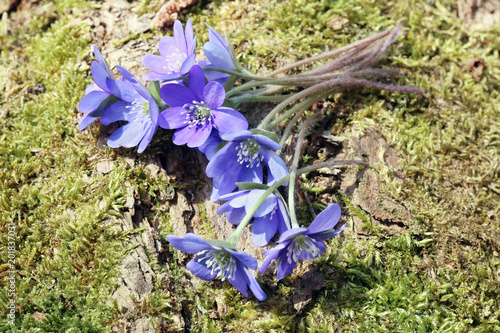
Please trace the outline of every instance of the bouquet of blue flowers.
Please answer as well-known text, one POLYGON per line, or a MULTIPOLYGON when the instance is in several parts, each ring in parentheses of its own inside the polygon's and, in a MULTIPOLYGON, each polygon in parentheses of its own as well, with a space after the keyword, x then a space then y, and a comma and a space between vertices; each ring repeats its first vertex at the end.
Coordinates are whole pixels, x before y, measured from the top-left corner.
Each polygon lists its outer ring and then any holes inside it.
POLYGON ((105 126, 115 122, 127 122, 114 131, 106 142, 109 147, 137 147, 137 153, 143 153, 157 132, 158 127, 175 131, 172 138, 174 144, 195 148, 207 156, 206 175, 214 180, 211 200, 223 202, 216 213, 226 214, 228 222, 236 226, 233 235, 225 240, 204 239, 190 232, 183 237, 168 235, 167 239, 174 248, 197 255, 186 266, 192 273, 203 280, 212 280, 217 277, 226 279, 248 298, 248 287, 259 301, 268 298, 249 269, 265 272, 274 259, 277 263, 277 280, 290 274, 298 261, 316 258, 325 252, 324 241, 339 234, 345 226, 335 229, 341 215, 339 204, 331 204, 322 211, 307 228, 300 226, 295 214, 294 195, 295 180, 298 175, 326 167, 367 164, 353 160, 332 160, 297 169, 306 132, 320 114, 315 114, 304 121, 300 129, 291 166, 287 166, 280 154, 293 129, 312 105, 333 94, 357 86, 364 86, 407 93, 422 93, 418 88, 380 83, 372 79, 397 74, 395 69, 377 69, 372 67, 397 36, 402 26, 398 25, 392 30, 382 32, 339 49, 280 68, 264 76, 258 76, 246 70, 238 61, 228 41, 219 33, 209 26, 209 40, 203 48, 206 59, 196 63, 196 42, 191 21, 188 19, 184 30, 179 20, 174 23, 173 36, 162 37, 158 45, 159 55, 144 55, 141 63, 151 71, 141 78, 149 83, 147 87, 124 67, 115 66, 122 78, 115 78, 108 64, 97 48, 93 48, 96 59, 91 65, 93 83, 88 86, 79 104, 79 110, 83 115, 79 122, 79 129, 83 130, 97 119, 105 126), (256 128, 250 129, 246 117, 237 110, 240 104, 249 101, 268 101, 277 103, 256 128), (237 250, 238 241, 243 231, 252 222, 251 239, 259 247, 268 246, 278 232, 280 236, 274 246, 264 252, 265 258, 259 270, 256 258, 237 250), (285 72, 325 59, 329 59, 325 64, 307 71, 285 76, 285 72), (273 130, 286 121, 286 127, 280 130, 280 139, 273 130))

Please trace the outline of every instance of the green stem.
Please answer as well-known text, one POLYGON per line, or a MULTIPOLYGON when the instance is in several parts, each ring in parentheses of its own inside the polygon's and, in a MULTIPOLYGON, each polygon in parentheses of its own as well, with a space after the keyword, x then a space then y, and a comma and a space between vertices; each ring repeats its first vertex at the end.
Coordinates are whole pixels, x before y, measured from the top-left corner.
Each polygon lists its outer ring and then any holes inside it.
POLYGON ((295 212, 295 206, 294 202, 295 198, 295 185, 297 170, 298 165, 302 149, 306 134, 308 129, 319 114, 318 112, 317 114, 313 116, 308 118, 301 127, 299 131, 299 136, 296 145, 290 173, 290 177, 289 192, 288 201, 290 209, 289 211, 292 228, 299 228, 295 212))
POLYGON ((266 96, 262 96, 250 94, 245 94, 245 95, 234 97, 231 100, 238 105, 242 102, 249 101, 253 101, 272 102, 280 102, 286 99, 289 95, 266 96))
POLYGON ((288 98, 284 101, 279 104, 272 110, 269 113, 262 121, 257 128, 262 129, 266 128, 267 125, 271 120, 274 117, 280 112, 288 105, 300 99, 324 92, 324 91, 329 89, 331 85, 337 81, 337 79, 330 80, 315 85, 295 94, 288 98))
POLYGON ((242 78, 250 80, 257 80, 261 81, 268 80, 267 78, 262 78, 249 73, 249 72, 242 73, 237 71, 229 70, 221 68, 213 67, 204 67, 203 70, 216 71, 233 75, 242 78))
POLYGON ((282 121, 288 118, 292 115, 297 112, 301 114, 305 111, 311 106, 319 100, 321 99, 324 94, 322 95, 316 95, 310 96, 303 101, 299 103, 286 112, 274 121, 268 125, 266 126, 266 130, 270 130, 272 128, 276 126, 282 121))

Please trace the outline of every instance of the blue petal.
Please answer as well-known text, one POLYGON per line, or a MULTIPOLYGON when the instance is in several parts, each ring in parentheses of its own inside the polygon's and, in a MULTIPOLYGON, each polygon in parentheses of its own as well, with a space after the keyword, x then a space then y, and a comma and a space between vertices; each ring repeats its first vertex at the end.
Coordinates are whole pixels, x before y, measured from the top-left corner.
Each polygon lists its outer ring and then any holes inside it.
POLYGON ((93 48, 94 54, 97 60, 106 71, 109 78, 113 79, 113 75, 106 60, 103 57, 99 50, 95 45, 93 48))
POLYGON ((258 272, 261 274, 265 272, 272 261, 273 260, 277 260, 281 253, 281 250, 286 247, 287 244, 279 244, 274 248, 267 250, 263 253, 266 257, 264 259, 258 272))
POLYGON ((89 125, 93 122, 98 119, 98 118, 90 116, 91 112, 87 112, 89 113, 84 114, 80 120, 79 121, 79 130, 81 131, 83 130, 89 125))
POLYGON ((163 101, 168 105, 172 107, 181 107, 186 104, 190 104, 194 101, 197 100, 193 94, 189 89, 184 86, 180 84, 165 84, 160 90, 160 95, 163 101))
POLYGON ((238 177, 237 182, 244 182, 259 183, 263 183, 263 169, 261 165, 257 166, 255 166, 252 168, 241 167, 238 177))
POLYGON ((194 259, 189 262, 186 266, 195 276, 203 280, 208 281, 213 280, 217 275, 217 273, 213 272, 212 271, 212 270, 208 268, 201 263, 196 260, 200 257, 195 257, 194 259))
POLYGON ((254 134, 253 136, 256 141, 261 145, 275 150, 280 150, 281 148, 282 147, 278 143, 266 136, 259 134, 254 134))
POLYGON ((130 113, 130 108, 127 108, 127 106, 130 106, 130 103, 124 101, 120 101, 113 104, 107 108, 103 114, 101 119, 101 123, 106 126, 113 122, 120 121, 130 121, 134 119, 135 115, 130 113))
POLYGON ((186 127, 186 116, 180 113, 186 111, 181 107, 174 107, 161 112, 158 118, 158 123, 162 128, 169 129, 174 129, 186 127))
POLYGON ((277 214, 280 219, 280 221, 278 225, 278 232, 281 234, 285 232, 287 230, 291 228, 288 213, 281 199, 279 199, 278 202, 278 210, 277 214))
POLYGON ((255 218, 252 225, 252 240, 255 245, 260 247, 264 246, 269 243, 269 242, 276 233, 278 226, 276 222, 278 222, 276 219, 270 220, 269 217, 262 217, 258 218, 255 218))
POLYGON ((253 136, 253 133, 247 130, 235 130, 225 133, 221 133, 220 135, 223 140, 228 141, 243 141, 253 136))
MULTIPOLYGON (((277 198, 275 194, 269 194, 264 200, 253 215, 255 217, 262 217, 272 212, 276 206, 277 202, 277 198)), ((262 189, 252 189, 249 193, 246 199, 245 206, 246 211, 249 212, 257 200, 259 200, 261 196, 266 192, 262 189)))
MULTIPOLYGON (((247 195, 249 191, 247 190, 242 190, 244 191, 240 191, 233 193, 228 194, 220 197, 219 199, 223 201, 236 199, 237 198, 244 197, 247 195)), ((238 204, 231 204, 232 207, 243 207, 246 199, 242 198, 241 202, 238 204)))
POLYGON ((195 129, 194 129, 190 127, 182 127, 184 128, 177 129, 172 138, 172 141, 177 145, 182 145, 186 144, 195 133, 195 129))
POLYGON ((86 95, 93 91, 101 91, 101 89, 94 83, 92 83, 88 85, 85 89, 85 95, 86 95))
POLYGON ((121 80, 112 80, 108 78, 106 82, 110 93, 119 98, 130 103, 134 101, 142 98, 138 93, 131 82, 120 79, 121 80))
POLYGON ((246 214, 245 210, 242 208, 234 208, 228 212, 226 217, 229 222, 234 225, 239 225, 245 216, 246 214))
POLYGON ((213 42, 208 42, 204 44, 204 52, 206 57, 207 57, 214 67, 230 70, 234 70, 235 68, 231 54, 227 50, 213 42))
MULTIPOLYGON (((243 208, 247 199, 247 194, 243 194, 243 195, 238 196, 231 199, 229 202, 232 208, 243 208)), ((220 199, 218 200, 226 200, 227 197, 231 195, 232 194, 228 194, 218 198, 220 199)), ((241 192, 237 192, 235 193, 239 193, 241 192)))
POLYGON ((227 251, 231 254, 238 260, 244 264, 246 266, 253 270, 256 270, 258 266, 257 260, 252 256, 248 254, 231 250, 232 249, 224 248, 227 251))
POLYGON ((160 39, 158 48, 160 53, 162 57, 166 58, 167 57, 172 53, 176 51, 177 51, 177 45, 174 37, 169 36, 165 36, 160 39))
POLYGON ((94 60, 91 64, 91 70, 93 79, 97 86, 101 88, 102 90, 107 91, 108 91, 106 80, 109 77, 106 68, 102 66, 102 65, 95 61, 94 60))
POLYGON ((234 158, 236 155, 234 152, 237 143, 230 143, 220 149, 212 158, 208 164, 206 169, 206 173, 208 177, 212 178, 223 174, 227 168, 228 160, 230 161, 234 154, 234 158))
POLYGON ((220 206, 219 207, 216 212, 218 213, 216 214, 223 214, 228 212, 234 209, 230 205, 228 201, 220 206))
POLYGON ((248 286, 246 278, 246 276, 243 272, 244 268, 240 266, 242 265, 241 264, 237 264, 237 268, 234 274, 234 278, 230 278, 229 276, 225 276, 230 283, 241 293, 246 297, 248 298, 248 286))
POLYGON ((174 33, 174 37, 176 41, 177 46, 181 53, 187 54, 186 38, 185 38, 183 29, 182 25, 180 21, 176 20, 174 23, 174 28, 173 26, 174 33))
POLYGON ((151 121, 152 121, 154 127, 157 127, 159 112, 159 108, 155 100, 151 95, 148 99, 149 112, 151 121))
POLYGON ((212 42, 213 42, 225 49, 229 54, 230 52, 229 44, 227 41, 222 35, 207 24, 206 25, 209 29, 209 41, 212 42))
POLYGON ((143 99, 147 101, 151 96, 147 89, 146 88, 141 82, 137 81, 138 82, 133 85, 136 90, 143 99))
POLYGON ((315 245, 319 250, 318 254, 312 257, 310 257, 310 255, 307 251, 307 249, 302 250, 300 254, 296 255, 299 260, 308 260, 316 258, 323 254, 325 250, 325 246, 322 241, 315 241, 314 243, 315 245))
MULTIPOLYGON (((225 92, 224 87, 220 84, 216 82, 210 82, 204 87, 203 92, 203 99, 208 107, 213 110, 218 108, 224 103, 225 97, 225 92)), ((199 66, 197 66, 202 74, 203 72, 199 66)), ((205 78, 204 74, 203 76, 204 80, 205 78)))
MULTIPOLYGON (((218 178, 219 180, 217 186, 214 183, 214 187, 217 187, 217 195, 224 195, 230 193, 237 187, 235 183, 236 183, 234 176, 228 173, 224 173, 218 178)), ((211 200, 215 201, 217 200, 217 196, 212 194, 211 199, 211 200)))
POLYGON ((160 56, 154 55, 146 55, 142 57, 141 61, 144 66, 152 71, 152 72, 160 74, 170 74, 171 70, 168 69, 169 64, 166 59, 160 56))
POLYGON ((180 69, 178 75, 183 75, 189 72, 191 69, 195 64, 196 60, 196 54, 192 54, 186 58, 182 64, 180 69))
POLYGON ((138 81, 133 74, 131 74, 128 70, 121 66, 117 65, 116 68, 120 73, 124 79, 133 83, 134 84, 138 82, 138 81))
MULTIPOLYGON (((190 69, 189 74, 189 86, 192 93, 197 101, 202 101, 204 96, 204 88, 206 88, 206 79, 204 75, 203 71, 200 66, 196 65, 190 69)), ((210 107, 210 105, 206 104, 210 107)))
POLYGON ((188 253, 197 253, 204 250, 209 250, 213 248, 206 240, 192 233, 187 233, 184 237, 180 237, 173 235, 167 235, 167 239, 173 247, 181 251, 188 253))
POLYGON ((275 181, 279 180, 284 177, 289 173, 285 162, 275 153, 271 151, 263 151, 264 158, 264 162, 268 168, 268 185, 271 185, 275 183, 275 181))
POLYGON ((138 147, 137 153, 141 153, 144 151, 151 141, 156 131, 156 128, 151 124, 147 130, 145 134, 138 147))
POLYGON ((287 230, 287 231, 282 234, 281 235, 278 242, 282 243, 283 242, 287 240, 290 240, 300 235, 304 234, 307 230, 306 228, 300 227, 299 228, 295 228, 287 230))
POLYGON ((199 126, 195 126, 196 131, 195 131, 194 135, 191 136, 187 142, 187 146, 191 148, 195 148, 200 146, 203 145, 210 135, 211 131, 212 131, 212 127, 211 123, 206 123, 206 124, 199 126))
POLYGON ((307 234, 321 233, 325 231, 332 230, 339 220, 341 215, 341 209, 338 204, 334 203, 325 208, 316 218, 307 229, 307 234))
POLYGON ((280 259, 278 264, 277 275, 277 280, 281 280, 285 276, 290 274, 295 266, 296 262, 292 259, 291 263, 288 262, 286 257, 284 254, 280 259))
POLYGON ((187 48, 187 54, 193 54, 195 50, 196 46, 196 39, 194 35, 192 23, 191 19, 189 18, 186 23, 185 28, 185 36, 187 48))
MULTIPOLYGON (((143 80, 148 81, 164 81, 163 77, 166 75, 162 74, 159 74, 154 72, 151 72, 144 74, 142 77, 143 80)), ((174 74, 174 76, 178 76, 178 74, 174 74)))
POLYGON ((267 299, 267 296, 263 290, 260 286, 255 278, 249 271, 249 270, 245 269, 243 272, 246 276, 247 283, 250 289, 254 295, 259 301, 263 301, 267 299))
POLYGON ((248 127, 248 123, 246 119, 242 114, 235 110, 230 108, 224 107, 219 107, 219 108, 212 110, 213 120, 215 128, 221 133, 226 133, 231 131, 246 130, 248 127))
POLYGON ((102 91, 98 90, 94 90, 87 94, 80 100, 79 105, 79 111, 83 113, 87 113, 96 110, 100 103, 104 101, 104 99, 108 97, 109 93, 102 91))
POLYGON ((337 230, 329 232, 312 234, 309 234, 310 237, 313 238, 318 241, 321 241, 332 238, 342 232, 346 225, 345 223, 342 227, 337 230))
POLYGON ((119 128, 109 137, 107 141, 107 145, 112 148, 117 148, 121 146, 129 148, 136 146, 140 141, 144 135, 144 130, 145 124, 137 122, 131 122, 119 128))

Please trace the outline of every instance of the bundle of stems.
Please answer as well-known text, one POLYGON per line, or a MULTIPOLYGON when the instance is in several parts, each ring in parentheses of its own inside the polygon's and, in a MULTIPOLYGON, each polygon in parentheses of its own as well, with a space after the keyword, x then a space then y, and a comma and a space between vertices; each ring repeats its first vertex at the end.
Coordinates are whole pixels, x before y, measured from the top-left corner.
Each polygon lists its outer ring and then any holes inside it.
POLYGON ((423 93, 422 89, 410 86, 400 86, 371 81, 370 79, 398 74, 399 69, 383 69, 371 68, 393 42, 402 28, 401 24, 397 24, 392 30, 387 30, 332 51, 313 57, 305 59, 273 71, 263 76, 258 76, 241 67, 234 57, 236 67, 235 72, 218 68, 213 69, 234 75, 233 80, 229 80, 228 84, 232 86, 238 78, 246 80, 242 85, 230 87, 226 95, 232 106, 236 106, 245 101, 258 101, 281 102, 271 110, 258 126, 259 129, 269 130, 285 120, 292 118, 284 132, 280 143, 284 144, 292 129, 304 112, 317 102, 331 95, 357 86, 361 86, 406 93, 423 93), (333 58, 325 64, 307 71, 282 77, 284 73, 318 61, 333 58), (292 104, 296 104, 290 109, 283 111, 292 104))

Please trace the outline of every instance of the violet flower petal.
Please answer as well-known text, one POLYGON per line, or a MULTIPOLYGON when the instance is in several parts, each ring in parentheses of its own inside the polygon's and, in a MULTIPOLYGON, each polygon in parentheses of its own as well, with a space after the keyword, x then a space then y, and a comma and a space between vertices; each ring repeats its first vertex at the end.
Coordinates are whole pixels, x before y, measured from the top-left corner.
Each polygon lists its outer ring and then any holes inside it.
POLYGON ((178 84, 165 84, 160 90, 160 96, 164 102, 168 105, 172 107, 181 107, 188 103, 192 103, 192 101, 196 99, 191 90, 182 85, 178 84))
POLYGON ((132 121, 136 116, 130 113, 130 108, 127 108, 127 106, 130 106, 130 103, 123 101, 118 101, 107 108, 103 114, 101 118, 101 123, 106 126, 113 122, 120 121, 132 121))
POLYGON ((167 109, 159 114, 158 119, 158 123, 160 127, 167 129, 175 129, 185 127, 186 123, 186 116, 181 113, 185 110, 181 107, 172 107, 174 108, 167 109))
POLYGON ((109 137, 107 141, 107 145, 112 148, 117 148, 121 146, 129 148, 135 146, 139 143, 142 138, 144 134, 143 129, 144 131, 145 124, 136 122, 131 122, 119 128, 109 137))
POLYGON ((109 93, 102 91, 98 90, 94 90, 87 94, 80 100, 78 108, 80 112, 85 113, 93 111, 97 108, 104 99, 110 95, 109 93))
MULTIPOLYGON (((189 72, 189 88, 192 93, 197 101, 204 101, 204 96, 203 92, 206 87, 206 80, 203 71, 200 67, 196 65, 191 68, 189 72)), ((224 96, 225 98, 225 91, 223 91, 224 96)), ((212 109, 208 103, 206 104, 212 109)))
POLYGON ((212 111, 214 126, 221 134, 237 130, 246 130, 248 127, 248 123, 245 117, 239 112, 233 109, 225 107, 220 107, 212 111))
POLYGON ((195 257, 194 259, 189 262, 186 266, 186 268, 190 270, 195 276, 203 280, 208 281, 215 279, 217 275, 217 273, 206 267, 206 266, 196 260, 200 257, 195 257))
POLYGON ((269 243, 269 242, 276 233, 277 229, 278 229, 278 225, 276 220, 271 220, 267 217, 258 217, 260 218, 255 218, 252 224, 252 242, 256 245, 262 247, 269 243))
POLYGON ((326 207, 316 218, 307 229, 307 234, 319 233, 330 230, 336 225, 340 218, 341 214, 341 209, 338 204, 334 203, 326 207))
MULTIPOLYGON (((212 110, 216 109, 221 106, 224 102, 225 96, 225 92, 224 87, 220 84, 216 82, 210 82, 203 88, 203 99, 207 106, 212 110)), ((200 70, 202 74, 203 72, 199 66, 195 66, 200 70)), ((205 77, 203 74, 203 78, 205 81, 205 77)))
POLYGON ((173 235, 167 235, 167 239, 173 247, 183 252, 190 253, 197 253, 204 250, 208 250, 213 248, 206 240, 192 233, 187 233, 184 237, 180 237, 173 235))
POLYGON ((102 65, 95 61, 91 62, 91 67, 92 77, 96 85, 100 88, 105 91, 108 91, 108 88, 106 82, 107 77, 108 79, 108 74, 106 70, 102 65))
POLYGON ((141 60, 142 64, 149 69, 154 70, 154 73, 161 74, 169 74, 171 73, 171 69, 169 67, 169 62, 164 57, 155 55, 148 54, 148 55, 143 56, 141 60))

